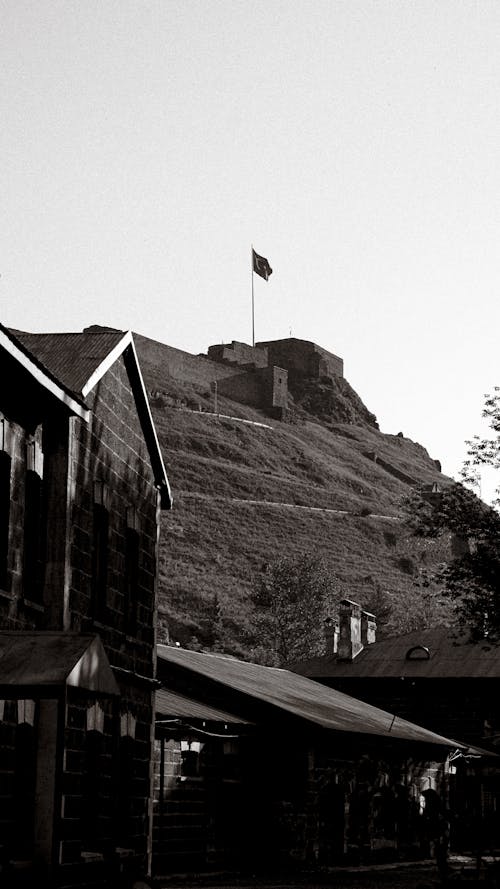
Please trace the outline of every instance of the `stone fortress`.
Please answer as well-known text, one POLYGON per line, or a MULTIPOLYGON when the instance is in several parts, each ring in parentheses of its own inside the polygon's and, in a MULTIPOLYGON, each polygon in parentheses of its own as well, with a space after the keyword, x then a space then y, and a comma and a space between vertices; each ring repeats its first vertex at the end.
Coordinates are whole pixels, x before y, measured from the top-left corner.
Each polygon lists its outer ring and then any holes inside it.
POLYGON ((161 372, 180 382, 207 386, 220 395, 241 403, 257 407, 276 419, 284 418, 288 407, 289 386, 302 379, 330 379, 343 376, 343 360, 337 356, 311 342, 294 338, 259 342, 254 346, 235 341, 209 346, 207 355, 193 355, 138 334, 133 334, 141 364, 148 378, 148 368, 155 366, 161 372))

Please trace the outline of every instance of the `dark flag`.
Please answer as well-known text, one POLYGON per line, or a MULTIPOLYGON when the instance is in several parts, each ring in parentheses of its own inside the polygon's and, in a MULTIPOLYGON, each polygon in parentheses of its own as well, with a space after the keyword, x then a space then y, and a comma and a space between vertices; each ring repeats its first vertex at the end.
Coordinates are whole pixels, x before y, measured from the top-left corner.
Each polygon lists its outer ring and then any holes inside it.
POLYGON ((272 269, 267 259, 257 254, 255 250, 252 249, 253 257, 253 271, 263 278, 267 281, 269 277, 272 273, 272 269))

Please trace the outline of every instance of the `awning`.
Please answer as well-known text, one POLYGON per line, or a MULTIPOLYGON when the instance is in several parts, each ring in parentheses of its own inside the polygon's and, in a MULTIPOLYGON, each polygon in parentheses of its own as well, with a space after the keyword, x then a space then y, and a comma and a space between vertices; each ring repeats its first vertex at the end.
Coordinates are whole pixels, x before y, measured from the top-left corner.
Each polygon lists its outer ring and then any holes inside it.
POLYGON ((34 632, 14 631, 0 633, 0 689, 3 693, 20 688, 36 688, 40 691, 67 686, 110 695, 119 695, 119 689, 100 638, 96 635, 84 635, 60 632, 34 632))

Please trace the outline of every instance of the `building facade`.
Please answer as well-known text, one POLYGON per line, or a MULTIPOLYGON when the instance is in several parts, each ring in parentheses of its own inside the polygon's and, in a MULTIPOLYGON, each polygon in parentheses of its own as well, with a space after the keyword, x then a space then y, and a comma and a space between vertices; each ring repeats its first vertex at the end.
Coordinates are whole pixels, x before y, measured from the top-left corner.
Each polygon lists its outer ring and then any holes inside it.
POLYGON ((376 642, 375 617, 363 611, 357 603, 345 599, 340 605, 339 621, 328 622, 325 655, 292 666, 301 674, 333 689, 337 689, 372 705, 388 709, 406 719, 413 720, 429 729, 463 741, 483 751, 481 756, 452 755, 442 792, 449 810, 451 847, 458 851, 476 852, 485 849, 497 849, 500 835, 500 769, 498 763, 498 744, 500 737, 500 711, 496 694, 500 677, 500 647, 493 640, 472 638, 466 633, 446 627, 424 628, 376 642))
POLYGON ((170 507, 169 487, 149 409, 132 337, 118 331, 77 334, 27 334, 0 328, 0 371, 9 385, 2 388, 0 411, 0 744, 2 748, 0 783, 1 866, 14 882, 17 870, 30 871, 61 886, 96 885, 123 870, 146 875, 150 867, 151 754, 155 673, 156 570, 160 509, 170 507))
POLYGON ((156 876, 207 870, 233 870, 268 873, 426 856, 429 850, 424 846, 424 793, 439 793, 455 742, 432 733, 397 716, 288 671, 240 661, 230 657, 158 645, 158 677, 163 686, 158 693, 155 751, 154 864, 156 876))

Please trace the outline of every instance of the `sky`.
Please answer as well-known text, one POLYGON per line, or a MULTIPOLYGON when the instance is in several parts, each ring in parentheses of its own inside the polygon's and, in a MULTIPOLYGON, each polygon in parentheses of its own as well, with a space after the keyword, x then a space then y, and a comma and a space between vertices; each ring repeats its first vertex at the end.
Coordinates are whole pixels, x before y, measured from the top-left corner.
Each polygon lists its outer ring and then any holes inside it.
MULTIPOLYGON (((92 323, 133 330, 196 354, 215 342, 252 341, 250 245, 274 268, 269 282, 255 276, 255 340, 294 337, 314 341, 344 359, 345 376, 377 418, 383 432, 402 433, 425 446, 448 474, 456 477, 466 452, 465 441, 480 431, 483 396, 499 384, 500 270, 500 3, 481 0, 116 0, 0 0, 0 320, 8 326, 33 331, 80 330, 92 323)), ((492 482, 484 475, 483 495, 487 500, 492 482)))

